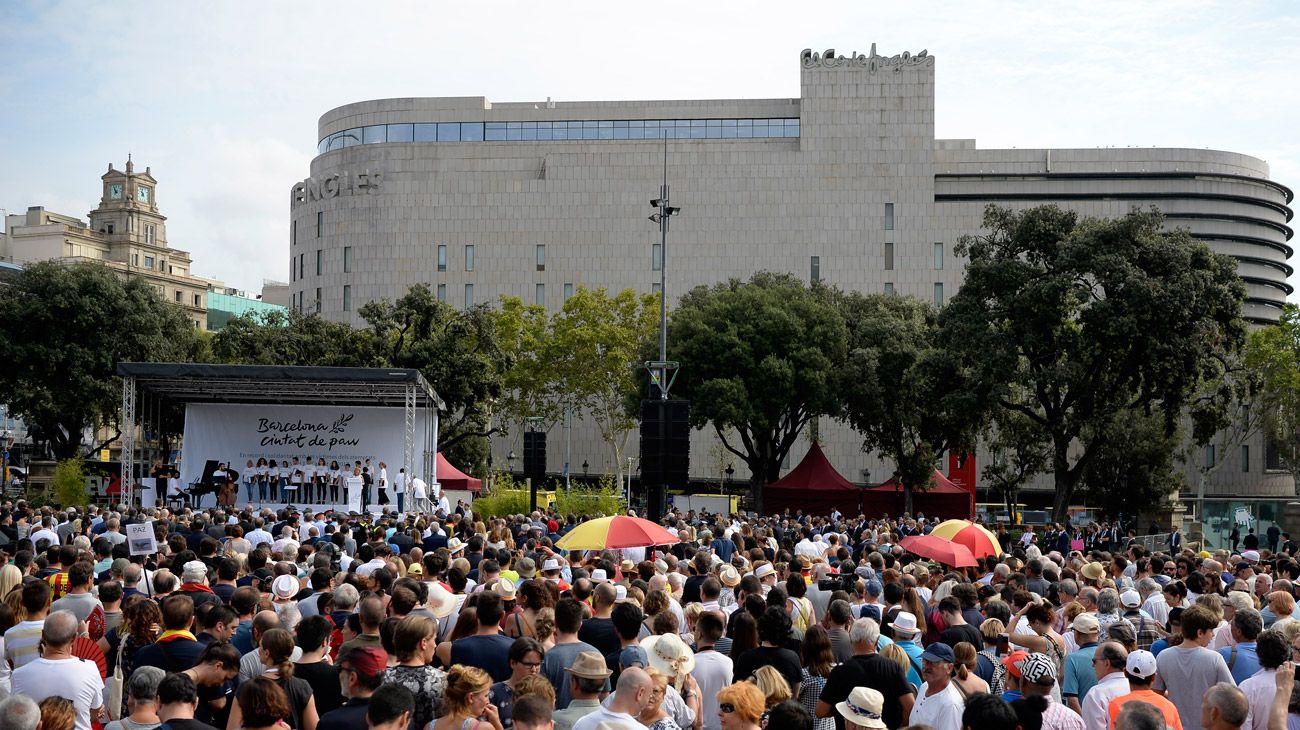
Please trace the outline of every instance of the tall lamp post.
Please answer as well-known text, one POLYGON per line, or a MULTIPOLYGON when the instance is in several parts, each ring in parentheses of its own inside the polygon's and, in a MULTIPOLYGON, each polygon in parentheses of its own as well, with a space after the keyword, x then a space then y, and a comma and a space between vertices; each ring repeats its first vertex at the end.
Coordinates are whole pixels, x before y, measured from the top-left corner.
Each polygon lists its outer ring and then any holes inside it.
POLYGON ((660 291, 659 364, 660 368, 659 381, 660 398, 667 401, 669 388, 667 356, 666 307, 668 295, 666 284, 666 274, 668 269, 667 242, 670 218, 679 212, 681 208, 670 206, 670 193, 667 181, 667 134, 663 138, 663 178, 659 197, 650 201, 651 207, 657 210, 648 219, 658 224, 661 236, 660 263, 660 291))

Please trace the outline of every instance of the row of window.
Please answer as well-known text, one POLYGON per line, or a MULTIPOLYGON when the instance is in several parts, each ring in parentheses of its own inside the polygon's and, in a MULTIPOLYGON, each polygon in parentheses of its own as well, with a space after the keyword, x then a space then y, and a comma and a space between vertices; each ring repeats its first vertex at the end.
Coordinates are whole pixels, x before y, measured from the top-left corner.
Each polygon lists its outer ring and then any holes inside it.
MULTIPOLYGON (((883 270, 895 270, 894 252, 895 246, 894 242, 885 242, 883 245, 883 270)), ((941 271, 944 267, 944 244, 941 242, 935 242, 932 248, 933 264, 933 269, 941 271)))
POLYGON ((366 144, 405 142, 448 142, 629 139, 707 139, 796 138, 800 136, 799 118, 721 118, 715 119, 675 119, 598 120, 527 122, 464 122, 408 123, 364 126, 340 131, 321 140, 318 145, 318 153, 366 144))
MULTIPOLYGON (((1265 470, 1279 471, 1287 468, 1282 457, 1281 451, 1271 443, 1266 443, 1265 456, 1265 470)), ((1250 446, 1242 444, 1240 448, 1240 470, 1245 473, 1250 472, 1251 464, 1250 446)), ((1215 468, 1217 461, 1216 448, 1214 444, 1205 445, 1205 469, 1215 468)))

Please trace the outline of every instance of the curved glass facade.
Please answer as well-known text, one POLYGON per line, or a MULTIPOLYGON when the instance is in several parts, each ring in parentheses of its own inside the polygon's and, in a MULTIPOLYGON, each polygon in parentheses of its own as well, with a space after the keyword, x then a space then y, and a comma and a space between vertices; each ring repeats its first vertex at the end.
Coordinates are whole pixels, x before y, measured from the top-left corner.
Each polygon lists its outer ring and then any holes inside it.
POLYGON ((720 119, 664 119, 498 122, 462 122, 406 123, 367 126, 348 129, 330 135, 318 143, 318 154, 364 144, 406 142, 550 141, 569 140, 686 139, 798 138, 800 134, 800 120, 796 118, 764 118, 720 119))

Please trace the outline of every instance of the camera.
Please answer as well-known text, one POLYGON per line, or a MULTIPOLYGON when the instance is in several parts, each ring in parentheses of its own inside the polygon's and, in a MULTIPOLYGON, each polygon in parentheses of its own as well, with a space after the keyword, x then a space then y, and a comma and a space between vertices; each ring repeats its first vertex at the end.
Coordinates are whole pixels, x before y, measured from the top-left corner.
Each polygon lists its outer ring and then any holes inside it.
POLYGON ((828 591, 843 590, 851 594, 855 592, 858 579, 857 575, 853 573, 845 573, 841 574, 832 574, 818 580, 817 586, 820 591, 828 591))

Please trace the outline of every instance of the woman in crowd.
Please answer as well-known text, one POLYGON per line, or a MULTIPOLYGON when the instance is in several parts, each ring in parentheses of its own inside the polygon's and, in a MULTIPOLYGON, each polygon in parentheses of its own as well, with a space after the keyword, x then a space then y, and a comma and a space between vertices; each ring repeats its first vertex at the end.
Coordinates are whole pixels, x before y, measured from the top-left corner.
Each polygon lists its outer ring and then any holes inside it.
POLYGON ((976 674, 977 662, 977 653, 974 646, 967 642, 958 642, 953 648, 955 660, 954 667, 955 671, 952 681, 956 685, 964 697, 969 697, 978 693, 988 693, 990 688, 988 682, 976 674))
MULTIPOLYGON (((804 636, 801 647, 802 673, 802 680, 798 699, 801 705, 811 713, 815 713, 817 703, 834 664, 833 650, 826 629, 820 625, 814 625, 808 629, 804 636)), ((815 719, 814 730, 834 730, 834 718, 815 719)))
POLYGON ((668 691, 668 677, 653 668, 649 668, 647 672, 652 680, 650 698, 637 719, 650 730, 682 730, 665 708, 665 701, 668 691))
MULTIPOLYGON (((265 669, 264 677, 270 679, 284 691, 289 709, 287 717, 281 718, 290 730, 315 730, 319 718, 315 705, 311 686, 305 681, 293 675, 294 665, 291 660, 294 647, 293 635, 284 629, 274 628, 263 632, 259 646, 259 658, 265 669)), ((231 712, 227 730, 237 730, 242 727, 241 703, 237 703, 231 712)))
POLYGON ((770 665, 764 665, 756 670, 750 679, 764 695, 764 711, 760 719, 760 725, 766 728, 768 714, 772 708, 792 698, 791 686, 778 670, 770 665))
POLYGON ((74 730, 76 719, 76 710, 73 702, 60 696, 50 696, 39 702, 40 716, 40 730, 74 730))
POLYGON ((444 705, 446 714, 438 718, 433 725, 432 730, 503 730, 496 707, 489 700, 492 681, 483 669, 458 664, 452 666, 448 672, 444 705))
POLYGON ((436 717, 443 714, 444 700, 447 687, 447 674, 431 665, 437 647, 436 624, 425 616, 409 615, 398 622, 394 630, 393 640, 396 650, 397 664, 386 673, 384 682, 403 685, 417 698, 412 721, 414 727, 423 728, 436 717))
MULTIPOLYGON (((493 684, 488 699, 497 708, 499 721, 505 726, 512 725, 512 713, 514 701, 520 694, 521 683, 534 678, 542 679, 550 688, 549 680, 539 674, 545 653, 539 642, 531 637, 519 637, 512 643, 508 656, 511 675, 507 680, 493 684)), ((554 696, 550 701, 554 704, 554 696)))
MULTIPOLYGON (((100 640, 100 647, 104 652, 107 664, 107 673, 112 676, 120 662, 122 677, 131 677, 135 669, 135 656, 140 649, 153 643, 157 638, 163 619, 161 610, 155 601, 139 595, 124 608, 122 623, 115 629, 110 630, 106 636, 100 640)), ((119 712, 126 712, 125 695, 119 712)))
POLYGON ((245 730, 282 730, 287 725, 292 726, 293 708, 289 697, 280 683, 270 676, 261 676, 242 684, 237 693, 237 702, 231 713, 232 723, 237 716, 241 719, 241 724, 230 727, 245 730))
POLYGON ((738 682, 723 688, 717 695, 721 730, 761 730, 760 720, 766 710, 764 695, 758 687, 749 682, 738 682))

